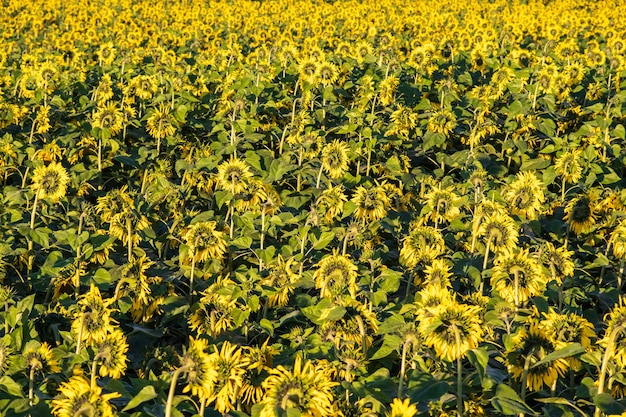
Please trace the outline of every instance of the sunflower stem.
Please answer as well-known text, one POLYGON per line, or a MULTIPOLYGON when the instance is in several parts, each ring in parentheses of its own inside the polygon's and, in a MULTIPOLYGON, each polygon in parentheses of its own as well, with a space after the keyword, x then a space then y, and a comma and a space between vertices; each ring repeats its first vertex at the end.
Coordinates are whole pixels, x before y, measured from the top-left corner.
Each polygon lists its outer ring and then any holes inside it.
MULTIPOLYGON (((525 359, 522 377, 521 383, 522 382, 521 392, 520 399, 525 403, 526 394, 526 390, 528 375, 530 368, 530 363, 534 355, 534 349, 528 353, 525 359)), ((524 417, 524 413, 520 413, 518 417, 524 417)))
POLYGON ((460 332, 458 328, 455 324, 452 324, 452 328, 455 334, 455 339, 457 351, 457 413, 458 417, 463 417, 463 390, 462 367, 461 342, 460 332))
POLYGON ((77 355, 80 353, 83 330, 84 324, 84 312, 81 316, 80 321, 80 325, 77 336, 76 347, 75 354, 77 355))
POLYGON ((191 264, 190 284, 189 285, 189 303, 190 307, 192 305, 193 297, 193 288, 195 273, 195 252, 192 257, 191 264))
POLYGON ((403 392, 403 388, 404 379, 406 371, 406 358, 409 344, 411 343, 411 339, 407 338, 403 344, 401 362, 401 367, 400 372, 397 398, 402 398, 403 392))
POLYGON ((100 354, 96 354, 92 362, 90 380, 90 385, 91 391, 94 391, 96 387, 97 382, 96 373, 97 367, 97 363, 100 358, 100 354))
POLYGON ((28 393, 29 406, 33 407, 34 403, 34 382, 35 370, 33 366, 30 367, 29 376, 29 395, 28 393))
MULTIPOLYGON (((39 189, 35 194, 33 205, 31 213, 30 226, 31 231, 34 230, 37 206, 38 202, 39 194, 39 189)), ((30 237, 27 239, 28 245, 28 273, 30 273, 33 267, 34 258, 34 254, 32 254, 33 248, 33 242, 30 237)))
POLYGON ((318 188, 319 190, 321 178, 322 175, 323 165, 321 165, 319 170, 318 173, 316 183, 316 188, 318 188))
POLYGON ((519 306, 519 272, 516 268, 514 271, 514 300, 516 309, 516 311, 519 306))
POLYGON ((165 417, 171 417, 171 414, 176 385, 178 378, 181 373, 186 372, 189 368, 189 366, 184 366, 177 369, 173 373, 168 394, 165 411, 165 417))
POLYGON ((126 221, 127 235, 127 252, 128 260, 129 264, 131 262, 133 258, 132 251, 132 239, 131 241, 132 225, 131 221, 128 217, 126 221))
MULTIPOLYGON (((261 221, 260 242, 260 250, 262 251, 264 250, 265 230, 264 232, 265 226, 265 209, 263 206, 261 209, 261 221)), ((263 263, 262 259, 259 259, 259 271, 260 273, 263 269, 263 263)))
MULTIPOLYGON (((603 356, 598 382, 598 386, 597 395, 604 393, 604 389, 606 380, 606 375, 609 361, 611 358, 615 345, 615 341, 617 337, 623 330, 623 326, 618 326, 611 331, 607 345, 603 356)), ((596 406, 594 413, 594 417, 599 417, 601 414, 601 410, 596 406)))
MULTIPOLYGON (((491 236, 489 236, 486 243, 484 261, 483 260, 482 271, 483 276, 487 268, 489 252, 490 252, 491 236)), ((483 295, 484 287, 484 277, 481 281, 479 291, 481 295, 483 295)))

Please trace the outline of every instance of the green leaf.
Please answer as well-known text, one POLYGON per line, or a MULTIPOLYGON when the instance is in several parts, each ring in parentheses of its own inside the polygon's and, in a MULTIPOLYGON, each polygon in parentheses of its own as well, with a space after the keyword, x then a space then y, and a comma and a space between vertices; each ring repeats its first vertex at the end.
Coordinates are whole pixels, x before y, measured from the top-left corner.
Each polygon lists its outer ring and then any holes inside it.
POLYGON ((0 390, 1 390, 13 396, 18 397, 23 397, 22 386, 16 382, 10 377, 5 375, 0 378, 0 390))
POLYGON ((521 166, 520 169, 522 171, 535 170, 539 170, 544 169, 550 166, 551 165, 551 161, 549 159, 537 158, 536 159, 532 159, 524 161, 521 166))
POLYGON ((327 232, 322 232, 318 240, 312 239, 313 243, 313 247, 315 250, 319 250, 325 248, 335 237, 335 233, 331 231, 325 231, 327 232))
POLYGON ((516 415, 522 413, 536 415, 536 414, 529 406, 525 404, 514 390, 505 384, 499 384, 496 390, 496 394, 491 401, 494 408, 501 413, 505 415, 516 415))
POLYGON ((404 318, 400 314, 393 314, 388 318, 379 326, 378 330, 378 334, 381 335, 397 332, 401 331, 406 325, 404 318))
POLYGON ((603 412, 609 415, 620 415, 626 411, 626 406, 622 403, 615 400, 610 394, 606 393, 601 393, 603 394, 598 394, 593 397, 593 401, 596 406, 603 412))
POLYGON ((416 370, 410 370, 407 375, 407 393, 414 403, 431 400, 435 400, 440 398, 450 390, 450 386, 445 382, 435 379, 432 375, 416 370))
POLYGON ((370 360, 375 360, 382 359, 388 356, 394 352, 398 351, 402 348, 403 341, 401 337, 397 335, 387 335, 383 340, 382 346, 371 356, 370 360))
POLYGON ((267 176, 264 180, 264 182, 269 183, 274 182, 279 180, 287 173, 295 167, 295 165, 284 163, 286 162, 279 159, 274 159, 269 168, 269 172, 267 176))
POLYGON ((477 371, 481 382, 485 378, 487 366, 489 358, 488 352, 484 349, 478 348, 467 351, 467 357, 469 361, 474 367, 477 371))
POLYGON ((151 400, 157 397, 158 395, 152 385, 150 385, 142 388, 140 392, 130 400, 128 404, 121 411, 127 411, 132 409, 143 403, 151 400))
POLYGON ((578 343, 573 343, 548 355, 541 360, 535 363, 531 367, 531 369, 540 366, 558 359, 565 358, 580 354, 585 352, 585 348, 578 343))

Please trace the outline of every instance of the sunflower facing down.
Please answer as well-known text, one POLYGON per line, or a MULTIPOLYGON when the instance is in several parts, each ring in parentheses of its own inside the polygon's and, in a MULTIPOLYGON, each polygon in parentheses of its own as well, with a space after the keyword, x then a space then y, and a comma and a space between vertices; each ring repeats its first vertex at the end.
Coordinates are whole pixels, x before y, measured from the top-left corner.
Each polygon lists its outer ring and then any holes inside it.
POLYGON ((321 161, 322 165, 321 168, 330 178, 335 179, 341 178, 347 170, 349 161, 348 153, 350 149, 349 145, 336 139, 334 141, 326 145, 322 150, 321 161))
POLYGON ((507 354, 507 360, 509 372, 520 381, 524 374, 525 367, 527 367, 527 372, 526 381, 521 381, 529 389, 536 392, 541 390, 544 386, 551 387, 558 378, 563 376, 568 368, 567 362, 563 357, 543 364, 538 366, 532 366, 558 349, 552 336, 542 331, 536 322, 532 322, 528 329, 522 328, 512 337, 515 349, 507 354))
POLYGON ((511 212, 515 214, 525 215, 527 219, 532 220, 537 218, 541 210, 541 206, 545 199, 543 189, 543 185, 532 172, 525 171, 518 174, 516 180, 511 185, 505 197, 510 206, 511 212))
POLYGON ((260 417, 278 417, 286 414, 289 410, 294 409, 299 411, 302 417, 327 417, 336 415, 333 405, 335 400, 332 390, 338 384, 330 379, 327 368, 314 365, 310 360, 303 361, 301 356, 297 354, 291 371, 280 364, 271 370, 270 374, 262 384, 266 395, 261 403, 265 407, 261 410, 260 417))
POLYGON ((229 192, 234 195, 244 192, 248 183, 253 176, 249 166, 246 162, 235 157, 231 157, 230 161, 226 161, 219 165, 216 179, 219 187, 224 190, 229 192))
POLYGON ((241 394, 240 392, 244 383, 243 378, 247 370, 249 363, 249 359, 238 345, 225 341, 219 351, 216 346, 214 351, 210 356, 210 361, 213 367, 217 372, 217 377, 212 387, 213 394, 209 399, 209 403, 214 403, 214 408, 223 414, 234 409, 241 394))
POLYGON ((434 349, 437 356, 445 361, 452 362, 460 356, 465 356, 466 352, 477 347, 483 337, 483 330, 478 307, 463 305, 453 301, 446 302, 428 310, 428 314, 423 314, 417 329, 427 346, 434 349))
POLYGON ((536 258, 530 255, 527 249, 516 251, 504 251, 495 258, 493 272, 491 279, 492 288, 503 298, 517 307, 542 291, 546 283, 546 279, 536 258))
POLYGON ((411 230, 409 235, 403 240, 403 244, 400 253, 400 263, 404 266, 411 269, 416 267, 420 263, 430 263, 445 251, 445 243, 443 237, 439 231, 433 227, 427 226, 414 226, 411 230))
POLYGON ((373 187, 367 188, 362 186, 358 186, 355 191, 351 201, 357 206, 353 216, 364 223, 377 221, 385 217, 390 203, 390 199, 382 186, 377 185, 373 187))
POLYGON ((70 179, 64 167, 59 163, 53 162, 46 166, 37 167, 34 171, 32 179, 33 182, 32 187, 37 194, 39 198, 45 199, 51 202, 56 202, 66 195, 67 187, 70 179))
POLYGON ((320 297, 339 297, 346 294, 350 294, 354 298, 358 289, 356 281, 358 269, 347 256, 337 254, 325 255, 317 265, 317 269, 314 275, 316 288, 320 290, 320 297))
POLYGON ((565 215, 564 219, 568 224, 570 229, 577 235, 585 234, 592 231, 596 224, 596 212, 598 196, 592 190, 579 196, 570 201, 565 208, 565 215))
POLYGON ((55 417, 72 417, 85 416, 114 417, 114 413, 110 401, 121 396, 117 393, 102 394, 102 389, 97 385, 92 387, 87 379, 82 376, 73 376, 69 381, 62 383, 59 389, 59 395, 51 401, 52 408, 52 412, 55 417))

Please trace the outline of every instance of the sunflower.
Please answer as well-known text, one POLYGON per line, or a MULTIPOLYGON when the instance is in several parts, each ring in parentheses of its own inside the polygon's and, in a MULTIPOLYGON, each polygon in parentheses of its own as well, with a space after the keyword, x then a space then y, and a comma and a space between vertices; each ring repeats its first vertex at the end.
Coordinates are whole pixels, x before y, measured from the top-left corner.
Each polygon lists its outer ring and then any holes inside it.
POLYGON ((338 70, 335 64, 325 61, 320 61, 317 65, 315 77, 324 87, 331 85, 336 82, 339 74, 338 70))
POLYGON ((310 84, 316 84, 318 80, 318 67, 317 60, 312 58, 305 58, 298 63, 298 72, 301 80, 303 80, 310 84))
POLYGON ((317 269, 314 274, 315 284, 316 288, 320 290, 320 297, 339 297, 347 293, 356 298, 358 287, 356 281, 358 274, 358 269, 347 256, 337 254, 325 255, 317 265, 317 269))
POLYGON ((295 358, 293 367, 290 371, 281 364, 272 369, 262 385, 265 391, 260 417, 276 417, 287 414, 289 410, 296 409, 302 417, 328 417, 336 415, 333 405, 335 400, 332 390, 338 384, 330 379, 328 370, 307 360, 303 363, 302 357, 298 354, 295 358))
POLYGON ((115 414, 109 401, 122 396, 117 393, 102 394, 102 389, 98 386, 91 386, 90 382, 83 376, 78 375, 72 377, 66 382, 61 384, 59 388, 59 395, 51 401, 52 408, 52 412, 55 417, 73 417, 84 416, 113 417, 115 414))
POLYGON ((382 186, 378 185, 368 188, 362 186, 358 186, 355 190, 351 200, 355 204, 356 208, 353 216, 364 223, 368 222, 374 222, 383 218, 386 216, 390 200, 387 194, 382 186))
POLYGON ((26 364, 26 366, 36 373, 48 374, 49 373, 59 373, 62 369, 58 361, 54 356, 50 346, 47 342, 40 343, 36 341, 31 341, 25 346, 23 354, 26 364))
POLYGON ((436 258, 443 253, 445 249, 445 245, 443 237, 439 231, 433 227, 429 226, 423 226, 417 225, 412 228, 408 236, 404 239, 400 253, 400 263, 404 266, 410 269, 414 268, 420 263, 430 263, 436 258))
POLYGON ((269 289, 264 289, 268 294, 268 306, 272 306, 283 307, 287 305, 291 294, 293 293, 300 276, 294 272, 294 267, 295 259, 291 258, 285 261, 283 257, 279 254, 275 263, 270 266, 268 275, 259 281, 259 285, 269 287, 269 289))
POLYGON ((230 161, 226 161, 219 165, 216 179, 219 187, 224 190, 229 192, 234 195, 244 192, 248 183, 253 176, 249 166, 246 162, 235 157, 232 155, 230 161))
POLYGON ((463 305, 450 301, 426 310, 426 314, 422 314, 418 327, 418 331, 424 340, 425 345, 434 349, 438 357, 445 361, 451 362, 465 355, 467 351, 476 348, 482 339, 483 333, 482 323, 478 311, 478 307, 463 305))
POLYGON ((495 214, 487 216, 481 223, 477 233, 485 238, 489 245, 494 251, 498 252, 513 248, 516 246, 518 238, 518 233, 516 223, 508 215, 500 213, 495 213, 495 214))
POLYGON ((442 288, 450 287, 451 285, 450 276, 451 278, 450 268, 449 264, 443 259, 435 259, 424 268, 425 277, 423 281, 423 285, 437 285, 442 288))
POLYGON ((457 125, 456 117, 454 113, 447 109, 441 109, 432 113, 428 120, 427 125, 427 130, 431 132, 436 133, 443 134, 446 138, 450 136, 451 133, 457 125))
POLYGON ((97 353, 95 359, 100 362, 99 374, 104 377, 108 376, 114 379, 120 379, 124 374, 127 367, 127 358, 126 353, 130 347, 127 343, 125 334, 116 327, 112 332, 107 335, 103 340, 94 344, 94 348, 97 353))
POLYGON ((536 219, 541 209, 541 206, 545 199, 543 189, 543 185, 532 172, 525 171, 518 173, 517 178, 514 182, 510 184, 509 190, 506 192, 505 197, 510 207, 511 213, 516 214, 524 215, 528 220, 532 220, 536 219))
POLYGON ((394 102, 395 94, 399 84, 399 80, 396 76, 391 75, 379 82, 378 89, 379 89, 378 96, 380 101, 383 106, 387 106, 394 102))
POLYGON ((153 111, 146 121, 146 130, 154 139, 163 139, 174 134, 176 130, 173 124, 173 117, 171 114, 170 105, 161 103, 158 108, 153 111))
POLYGON ((107 132, 110 135, 115 135, 122 130, 124 117, 120 108, 115 102, 106 102, 102 107, 98 107, 97 110, 92 113, 92 126, 107 132))
POLYGON ((431 211, 428 213, 428 217, 437 225, 441 222, 449 222, 460 216, 460 211, 459 207, 461 200, 454 192, 454 185, 443 189, 440 184, 425 195, 426 202, 431 211))
POLYGON ((349 159, 348 154, 350 147, 345 142, 335 139, 332 143, 328 144, 323 148, 321 157, 322 169, 330 178, 335 179, 342 177, 347 170, 349 159))
POLYGON ((77 345, 80 345, 83 341, 88 345, 101 342, 106 339, 107 335, 113 332, 115 322, 111 317, 111 310, 109 307, 114 300, 110 299, 104 300, 101 295, 100 290, 96 286, 92 284, 89 291, 84 294, 78 301, 81 312, 73 321, 71 326, 73 334, 77 336, 77 345))
POLYGON ((244 404, 257 404, 262 401, 264 392, 263 393, 262 383, 269 374, 273 364, 273 357, 281 353, 275 346, 269 344, 269 338, 260 346, 247 346, 243 347, 249 362, 246 372, 243 378, 243 386, 241 387, 240 396, 244 404))
POLYGON ((561 284, 564 277, 573 276, 574 272, 574 263, 571 259, 575 252, 568 251, 566 247, 555 248, 555 246, 550 242, 546 242, 541 254, 541 258, 544 263, 547 264, 553 276, 559 285, 561 284))
POLYGON ((243 378, 250 363, 242 348, 235 344, 225 341, 219 351, 215 347, 215 351, 210 356, 210 360, 213 367, 217 372, 217 378, 212 388, 213 394, 209 400, 209 404, 215 402, 214 408, 222 413, 226 413, 234 409, 240 396, 240 392, 243 385, 243 378))
POLYGON ((194 257, 196 262, 204 262, 209 259, 221 259, 227 251, 226 242, 224 238, 224 233, 216 228, 217 224, 214 220, 195 223, 189 226, 183 235, 183 239, 189 248, 189 257, 194 257))
POLYGON ((96 211, 101 215, 101 220, 108 223, 112 221, 113 217, 118 214, 135 208, 134 200, 128 192, 127 189, 127 185, 120 188, 115 188, 107 192, 106 196, 98 197, 96 207, 96 211))
POLYGON ((60 163, 53 162, 46 166, 40 166, 34 169, 32 180, 33 182, 31 186, 39 198, 46 199, 52 202, 56 202, 66 195, 67 189, 67 185, 70 179, 67 172, 60 163))
POLYGON ((540 293, 544 289, 546 282, 545 276, 542 272, 541 267, 536 257, 530 255, 527 249, 520 250, 506 250, 502 252, 495 258, 493 272, 491 279, 492 288, 497 291, 499 295, 507 301, 513 303, 517 306, 521 305, 532 297, 540 293))
POLYGON ((570 229, 577 235, 585 234, 591 232, 596 224, 596 212, 598 196, 594 191, 590 191, 581 195, 580 195, 569 202, 565 208, 565 215, 564 219, 568 224, 570 229))
POLYGON ((622 221, 612 232, 609 241, 612 248, 612 252, 615 257, 619 259, 623 259, 626 255, 626 221, 622 221))
POLYGON ((214 384, 217 382, 218 374, 217 370, 212 362, 211 357, 206 351, 208 347, 208 342, 204 339, 196 339, 189 337, 189 345, 183 354, 180 360, 180 368, 185 376, 186 384, 183 390, 183 393, 191 392, 191 394, 205 400, 212 397, 214 384))
POLYGON ((13 350, 10 345, 12 343, 5 337, 0 340, 0 377, 4 375, 9 368, 12 363, 13 359, 13 350))
POLYGON ((604 337, 598 341, 598 344, 606 349, 612 349, 608 354, 615 358, 615 361, 621 369, 626 366, 626 336, 626 305, 623 298, 620 297, 618 304, 613 307, 609 313, 605 315, 604 319, 608 324, 606 331, 605 329, 604 337), (612 340, 613 346, 609 346, 612 340))
POLYGON ((336 220, 340 219, 343 212, 344 204, 347 200, 347 197, 344 192, 345 189, 342 183, 335 186, 330 186, 322 191, 316 202, 316 207, 327 223, 331 223, 336 220))
POLYGON ((577 183, 582 178, 582 168, 580 164, 581 151, 577 150, 573 150, 562 153, 556 160, 554 168, 557 175, 558 175, 562 178, 564 182, 571 184, 577 183))
POLYGON ((121 277, 117 285, 115 293, 115 298, 119 300, 121 297, 126 296, 132 300, 130 310, 132 317, 135 322, 148 321, 158 308, 159 300, 158 296, 153 295, 153 289, 157 289, 163 281, 161 277, 148 277, 147 270, 153 266, 154 262, 150 261, 146 254, 142 256, 134 259, 122 267, 121 272, 121 277))
POLYGON ((563 376, 568 368, 568 363, 563 357, 537 366, 532 366, 558 349, 555 341, 551 334, 544 332, 535 321, 530 323, 529 329, 525 328, 520 328, 512 338, 514 349, 507 354, 506 358, 508 365, 509 372, 516 378, 521 380, 524 375, 526 368, 526 381, 521 381, 529 389, 536 392, 541 390, 544 386, 551 387, 558 378, 563 376))
MULTIPOLYGON (((544 319, 538 325, 539 329, 546 335, 551 335, 555 345, 555 349, 562 349, 573 343, 578 343, 587 350, 591 350, 591 342, 597 337, 593 325, 586 319, 575 313, 569 313, 561 314, 554 311, 551 307, 549 312, 544 314, 544 319)), ((578 370, 582 367, 579 360, 575 358, 570 357, 566 359, 569 364, 571 369, 578 370)))
POLYGON ((385 417, 413 417, 417 413, 417 409, 415 405, 411 403, 410 399, 406 398, 404 401, 398 398, 394 398, 390 406, 390 411, 385 413, 385 417))
POLYGON ((435 284, 426 284, 415 296, 415 306, 425 315, 431 314, 430 311, 431 310, 447 303, 454 303, 454 296, 449 288, 440 286, 435 284))

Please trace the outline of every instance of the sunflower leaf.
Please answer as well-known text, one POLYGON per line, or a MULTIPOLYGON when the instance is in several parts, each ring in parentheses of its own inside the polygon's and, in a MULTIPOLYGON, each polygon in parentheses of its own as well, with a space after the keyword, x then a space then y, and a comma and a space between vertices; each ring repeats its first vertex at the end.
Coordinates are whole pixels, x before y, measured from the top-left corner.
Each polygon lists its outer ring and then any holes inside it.
POLYGON ((531 369, 540 366, 558 359, 570 357, 581 353, 585 352, 585 348, 578 343, 573 343, 548 355, 541 360, 535 363, 531 367, 531 369))
POLYGON ((504 415, 516 415, 522 413, 537 415, 518 395, 512 388, 504 384, 498 384, 496 391, 496 394, 491 400, 493 407, 504 415))
POLYGON ((124 407, 122 411, 127 411, 132 409, 143 403, 151 400, 157 397, 158 395, 152 385, 150 385, 142 388, 140 392, 130 400, 128 404, 124 407))

